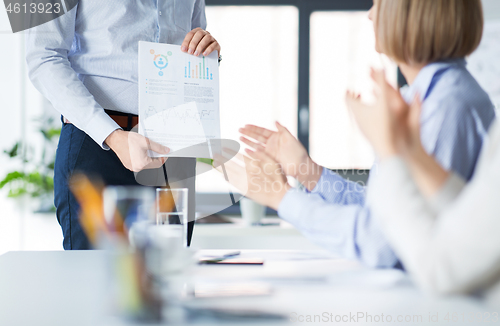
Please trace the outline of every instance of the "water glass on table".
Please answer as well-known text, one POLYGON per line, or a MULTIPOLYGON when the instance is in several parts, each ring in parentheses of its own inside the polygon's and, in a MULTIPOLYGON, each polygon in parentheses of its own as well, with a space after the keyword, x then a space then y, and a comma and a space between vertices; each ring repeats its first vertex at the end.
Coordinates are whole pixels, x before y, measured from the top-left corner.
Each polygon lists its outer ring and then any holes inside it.
POLYGON ((261 221, 265 216, 266 211, 266 207, 257 203, 249 198, 243 197, 240 201, 240 209, 243 221, 245 225, 250 226, 256 226, 260 225, 261 221))
POLYGON ((139 222, 146 222, 151 221, 151 216, 153 215, 154 203, 154 192, 151 188, 139 186, 107 186, 103 192, 103 204, 104 216, 108 225, 117 225, 117 223, 124 222, 128 228, 131 228, 132 224, 139 222))
POLYGON ((188 226, 188 189, 183 188, 181 189, 158 188, 156 191, 156 224, 168 227, 173 232, 178 232, 182 239, 183 246, 187 248, 188 226))

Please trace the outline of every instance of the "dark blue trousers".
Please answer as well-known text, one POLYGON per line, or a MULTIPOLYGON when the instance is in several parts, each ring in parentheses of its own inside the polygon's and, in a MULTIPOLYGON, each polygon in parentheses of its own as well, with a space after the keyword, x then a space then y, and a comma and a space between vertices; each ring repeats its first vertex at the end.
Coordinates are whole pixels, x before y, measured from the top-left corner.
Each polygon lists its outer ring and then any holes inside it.
MULTIPOLYGON (((130 185, 135 186, 139 185, 133 172, 125 168, 113 151, 109 150, 104 150, 85 133, 71 124, 63 123, 61 134, 56 154, 54 177, 54 196, 57 219, 61 226, 64 238, 63 243, 64 250, 78 250, 91 249, 90 244, 78 220, 79 205, 69 188, 68 182, 73 173, 80 172, 90 176, 98 177, 107 185, 130 185)), ((171 167, 165 170, 176 171, 176 167, 182 171, 173 174, 167 179, 183 179, 183 187, 189 188, 189 215, 194 215, 194 202, 195 194, 194 183, 195 159, 171 158, 165 163, 171 167)), ((164 168, 147 171, 146 179, 151 179, 151 186, 164 186, 166 182, 158 183, 158 179, 164 180, 165 176, 164 168)), ((189 231, 188 244, 190 242, 194 225, 194 217, 190 217, 189 231)), ((149 184, 141 181, 141 184, 149 184)))

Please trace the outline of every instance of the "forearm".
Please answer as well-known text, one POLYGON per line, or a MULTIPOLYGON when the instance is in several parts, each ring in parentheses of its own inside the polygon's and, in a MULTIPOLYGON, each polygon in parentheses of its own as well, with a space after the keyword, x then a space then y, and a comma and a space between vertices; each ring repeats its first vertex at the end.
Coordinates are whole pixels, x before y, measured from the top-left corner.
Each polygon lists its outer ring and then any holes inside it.
POLYGON ((497 221, 492 205, 498 197, 498 191, 487 191, 482 194, 481 190, 488 186, 486 181, 476 183, 460 194, 460 200, 456 200, 454 205, 450 206, 440 216, 434 213, 412 179, 411 173, 402 159, 396 157, 381 164, 378 177, 372 181, 368 194, 369 202, 380 221, 382 228, 395 251, 405 267, 421 286, 429 292, 442 293, 467 293, 473 291, 489 280, 490 275, 499 269, 497 251, 490 248, 498 248, 500 238, 495 235, 496 228, 491 225, 491 221, 497 221))
POLYGON ((344 204, 363 204, 364 202, 365 186, 345 179, 339 175, 317 164, 308 156, 303 159, 303 163, 297 165, 299 166, 292 168, 297 172, 294 176, 307 190, 309 192, 318 194, 324 199, 331 203, 344 204))
POLYGON ((316 187, 322 175, 324 168, 314 162, 309 156, 304 158, 303 163, 302 163, 295 167, 292 168, 296 170, 296 175, 294 176, 307 190, 312 191, 316 187))
POLYGON ((365 184, 348 180, 333 171, 323 168, 321 175, 315 186, 312 190, 307 189, 310 193, 319 195, 322 199, 331 204, 348 205, 357 205, 362 206, 365 202, 365 197, 366 189, 365 184))
POLYGON ((380 162, 378 174, 372 179, 368 192, 367 198, 374 214, 379 221, 382 228, 398 257, 402 262, 406 270, 416 277, 424 287, 429 288, 429 282, 428 269, 424 268, 424 262, 436 262, 435 256, 437 253, 428 246, 432 239, 432 232, 435 225, 436 217, 429 208, 426 201, 413 181, 411 172, 404 160, 399 157, 395 156, 380 162))
POLYGON ((43 63, 38 67, 30 69, 30 76, 31 80, 37 89, 50 101, 54 108, 78 128, 84 131, 97 143, 103 147, 105 139, 115 130, 120 127, 105 113, 103 108, 98 104, 82 83, 77 77, 75 72, 68 65, 55 61, 43 63))
POLYGON ((356 205, 350 205, 346 206, 327 203, 317 195, 309 194, 293 189, 287 193, 278 209, 279 216, 299 229, 308 239, 322 247, 347 259, 356 259, 371 267, 392 267, 397 263, 397 259, 383 233, 367 208, 356 205))
POLYGON ((30 80, 34 85, 51 103, 56 109, 77 127, 85 132, 97 142, 100 146, 104 146, 104 140, 115 130, 119 127, 104 111, 84 85, 71 65, 68 59, 68 54, 71 48, 75 31, 75 23, 77 6, 68 13, 52 21, 28 30, 26 34, 26 58, 30 80))
POLYGON ((405 154, 404 159, 408 166, 415 182, 422 194, 427 198, 434 196, 442 188, 446 181, 450 177, 450 173, 445 170, 433 157, 426 152, 424 148, 420 146, 419 148, 405 154))
POLYGON ((445 211, 456 199, 464 189, 467 184, 465 180, 459 175, 451 172, 449 177, 446 181, 443 186, 438 192, 438 193, 428 199, 428 203, 435 213, 439 214, 445 211))

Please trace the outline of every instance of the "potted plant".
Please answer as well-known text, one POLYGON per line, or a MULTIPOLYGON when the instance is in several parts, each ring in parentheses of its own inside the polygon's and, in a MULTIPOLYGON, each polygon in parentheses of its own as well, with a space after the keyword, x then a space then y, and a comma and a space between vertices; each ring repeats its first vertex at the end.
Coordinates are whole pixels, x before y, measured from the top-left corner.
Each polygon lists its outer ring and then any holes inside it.
POLYGON ((55 209, 53 202, 55 150, 61 131, 60 127, 55 126, 53 117, 38 119, 39 126, 39 131, 43 137, 43 143, 41 152, 36 153, 32 144, 26 144, 23 151, 21 141, 16 142, 12 147, 4 152, 10 159, 18 161, 21 168, 8 173, 0 182, 0 189, 9 188, 8 197, 13 198, 20 198, 25 196, 36 200, 35 212, 53 212, 55 209))

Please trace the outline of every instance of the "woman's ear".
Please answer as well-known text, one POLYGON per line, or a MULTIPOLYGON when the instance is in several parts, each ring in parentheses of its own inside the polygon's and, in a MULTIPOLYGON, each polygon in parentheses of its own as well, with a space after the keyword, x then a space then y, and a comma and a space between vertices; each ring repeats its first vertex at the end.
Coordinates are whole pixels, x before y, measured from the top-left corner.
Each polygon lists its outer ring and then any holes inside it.
POLYGON ((372 5, 372 6, 369 11, 368 14, 368 19, 371 21, 373 21, 374 15, 374 9, 375 5, 372 5))

